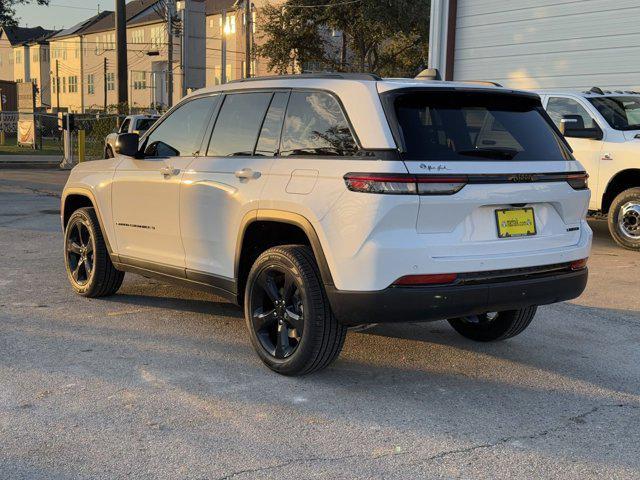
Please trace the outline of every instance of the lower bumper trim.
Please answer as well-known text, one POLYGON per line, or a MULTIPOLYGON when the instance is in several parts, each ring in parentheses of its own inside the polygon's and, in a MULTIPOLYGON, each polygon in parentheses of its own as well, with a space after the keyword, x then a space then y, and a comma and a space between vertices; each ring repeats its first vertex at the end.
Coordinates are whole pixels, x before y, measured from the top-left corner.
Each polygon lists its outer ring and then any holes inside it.
POLYGON ((588 276, 587 268, 581 270, 535 278, 466 285, 419 287, 390 287, 384 290, 371 292, 343 291, 327 286, 327 294, 334 313, 339 321, 346 325, 432 321, 496 311, 510 310, 565 301, 580 296, 586 287, 588 276))

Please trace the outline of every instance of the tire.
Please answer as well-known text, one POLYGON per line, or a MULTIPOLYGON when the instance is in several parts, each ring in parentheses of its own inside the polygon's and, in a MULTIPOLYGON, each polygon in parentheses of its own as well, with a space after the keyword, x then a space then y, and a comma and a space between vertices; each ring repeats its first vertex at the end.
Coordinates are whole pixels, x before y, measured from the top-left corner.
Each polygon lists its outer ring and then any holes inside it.
POLYGON ((448 320, 451 326, 461 335, 469 339, 480 342, 501 341, 518 335, 524 331, 529 325, 535 316, 537 309, 536 305, 522 309, 483 314, 448 320))
POLYGON ((610 233, 614 240, 621 246, 631 250, 640 251, 640 188, 635 187, 624 191, 615 197, 609 209, 608 216, 608 224, 610 233))
POLYGON ((114 154, 112 148, 109 146, 107 146, 105 150, 105 159, 114 158, 114 154))
POLYGON ((258 355, 269 368, 278 373, 290 376, 306 375, 324 368, 337 358, 344 344, 347 328, 339 324, 331 310, 312 251, 306 246, 291 245, 271 248, 259 256, 249 273, 245 293, 245 318, 252 344, 258 355))
POLYGON ((64 247, 65 267, 68 279, 75 292, 86 297, 103 297, 115 294, 122 284, 124 277, 124 272, 118 271, 111 261, 104 239, 95 210, 89 207, 76 210, 71 216, 64 231, 64 247))

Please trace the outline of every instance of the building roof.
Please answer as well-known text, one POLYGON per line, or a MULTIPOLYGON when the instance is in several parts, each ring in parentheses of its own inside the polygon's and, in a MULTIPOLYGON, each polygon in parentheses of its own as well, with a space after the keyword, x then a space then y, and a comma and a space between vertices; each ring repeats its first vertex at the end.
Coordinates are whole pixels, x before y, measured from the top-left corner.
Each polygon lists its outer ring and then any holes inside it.
POLYGON ((234 6, 237 2, 237 0, 206 0, 206 6, 205 10, 207 15, 212 15, 221 13, 223 10, 230 11, 235 9, 234 6))
POLYGON ((6 37, 12 46, 46 39, 47 38, 56 32, 53 30, 47 30, 40 26, 36 27, 21 27, 17 26, 15 27, 2 27, 2 32, 6 37))
MULTIPOLYGON (((127 25, 132 25, 162 21, 163 19, 159 13, 160 5, 154 7, 161 0, 133 0, 126 4, 126 17, 127 25)), ((110 14, 99 21, 83 32, 84 34, 115 30, 115 13, 110 11, 110 14)))
POLYGON ((110 15, 113 15, 113 12, 109 11, 103 11, 98 14, 91 17, 67 29, 63 30, 55 35, 50 39, 56 40, 74 36, 86 33, 86 31, 96 24, 102 21, 102 20, 110 15))

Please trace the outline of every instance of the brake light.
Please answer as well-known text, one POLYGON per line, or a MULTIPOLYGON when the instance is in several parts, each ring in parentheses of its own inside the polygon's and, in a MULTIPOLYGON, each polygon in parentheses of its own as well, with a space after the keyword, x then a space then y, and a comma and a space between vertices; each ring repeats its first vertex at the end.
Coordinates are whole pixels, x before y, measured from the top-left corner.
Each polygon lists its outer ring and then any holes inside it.
POLYGON ((467 184, 468 176, 425 175, 349 173, 344 178, 347 188, 352 191, 363 193, 396 194, 406 195, 410 194, 429 195, 450 195, 458 192, 467 184))
POLYGON ((457 278, 457 274, 451 273, 446 274, 436 274, 414 275, 404 276, 395 281, 393 285, 400 286, 436 285, 453 283, 457 278))
POLYGON ((588 188, 588 181, 589 175, 584 172, 573 174, 567 174, 566 179, 567 183, 575 190, 583 190, 588 188))
POLYGON ((583 258, 585 259, 582 259, 571 262, 570 267, 571 271, 576 271, 581 270, 587 267, 588 258, 583 258))

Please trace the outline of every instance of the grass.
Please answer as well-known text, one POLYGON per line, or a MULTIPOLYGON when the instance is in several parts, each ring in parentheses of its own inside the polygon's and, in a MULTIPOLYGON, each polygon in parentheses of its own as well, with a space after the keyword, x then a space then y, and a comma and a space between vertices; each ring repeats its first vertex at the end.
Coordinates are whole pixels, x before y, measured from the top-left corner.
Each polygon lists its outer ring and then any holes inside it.
POLYGON ((47 138, 42 140, 42 149, 35 150, 32 148, 24 146, 24 147, 17 146, 15 137, 6 137, 4 145, 0 145, 0 155, 54 155, 58 156, 62 155, 62 146, 56 140, 47 138))

